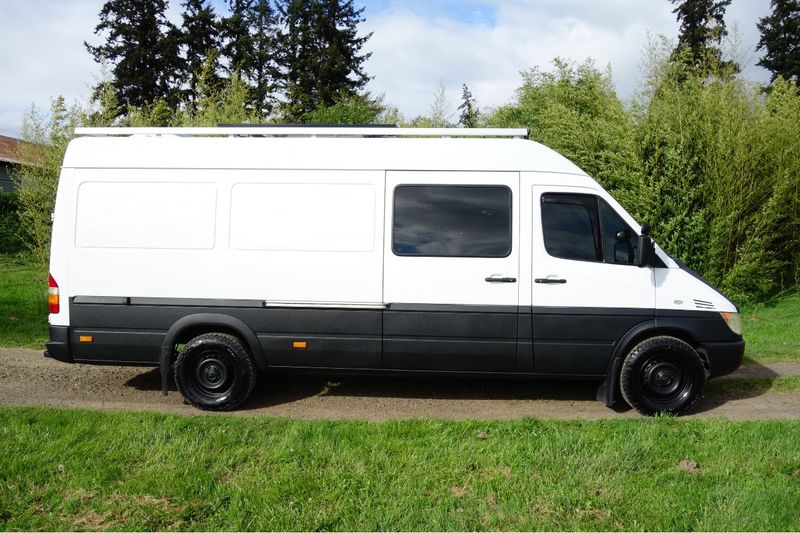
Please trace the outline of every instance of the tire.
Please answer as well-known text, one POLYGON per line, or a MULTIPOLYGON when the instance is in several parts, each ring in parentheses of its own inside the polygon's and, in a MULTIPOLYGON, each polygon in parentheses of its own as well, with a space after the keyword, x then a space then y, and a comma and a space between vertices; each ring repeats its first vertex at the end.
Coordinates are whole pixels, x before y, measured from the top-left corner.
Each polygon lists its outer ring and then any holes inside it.
POLYGON ((233 335, 218 333, 207 333, 196 337, 188 342, 178 356, 175 365, 175 379, 177 387, 188 403, 200 409, 212 411, 225 411, 234 409, 243 403, 253 391, 258 377, 258 373, 252 358, 239 339, 233 335))
POLYGON ((635 346, 625 358, 620 374, 620 389, 623 397, 628 404, 643 415, 652 415, 663 413, 678 415, 684 413, 694 405, 702 394, 706 379, 705 368, 699 354, 686 342, 671 336, 659 336, 644 340, 635 346))

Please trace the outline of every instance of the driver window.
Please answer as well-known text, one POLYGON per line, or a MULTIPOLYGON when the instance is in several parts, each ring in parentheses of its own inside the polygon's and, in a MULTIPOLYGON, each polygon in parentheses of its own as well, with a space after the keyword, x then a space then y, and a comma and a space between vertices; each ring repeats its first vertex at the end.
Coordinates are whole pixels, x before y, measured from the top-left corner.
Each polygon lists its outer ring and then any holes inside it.
POLYGON ((602 199, 598 198, 600 205, 600 209, 602 220, 604 257, 606 263, 627 264, 633 264, 635 259, 638 236, 630 227, 614 210, 611 206, 602 199))

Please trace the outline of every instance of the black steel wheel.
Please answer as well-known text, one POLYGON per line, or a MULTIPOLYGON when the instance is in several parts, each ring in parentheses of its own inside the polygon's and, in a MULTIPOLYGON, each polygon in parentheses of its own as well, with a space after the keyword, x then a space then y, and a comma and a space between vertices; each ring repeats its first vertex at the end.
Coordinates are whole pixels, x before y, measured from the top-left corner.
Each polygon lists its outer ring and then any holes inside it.
POLYGON ((219 333, 207 333, 196 337, 187 343, 179 354, 175 364, 175 377, 177 388, 189 403, 203 410, 222 411, 234 409, 247 399, 254 389, 257 378, 257 370, 251 356, 238 338, 232 335, 219 333))
POLYGON ((620 374, 620 387, 623 397, 628 404, 644 415, 652 415, 660 413, 682 414, 692 407, 701 396, 706 380, 705 368, 699 354, 687 343, 677 338, 669 336, 659 336, 644 340, 635 346, 625 358, 620 374))

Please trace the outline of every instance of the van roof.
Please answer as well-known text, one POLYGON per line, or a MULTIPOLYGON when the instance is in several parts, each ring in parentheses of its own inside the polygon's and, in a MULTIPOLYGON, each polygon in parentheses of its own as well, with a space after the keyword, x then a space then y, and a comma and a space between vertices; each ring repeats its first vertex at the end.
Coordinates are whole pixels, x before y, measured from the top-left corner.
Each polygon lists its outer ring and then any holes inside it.
POLYGON ((280 135, 276 133, 267 136, 257 133, 260 128, 247 128, 247 134, 233 133, 240 128, 214 128, 214 133, 205 135, 189 133, 190 128, 147 128, 147 132, 141 133, 129 128, 80 128, 75 131, 82 136, 71 141, 65 155, 63 168, 148 168, 181 169, 292 169, 393 170, 520 171, 537 171, 585 176, 585 172, 560 154, 538 143, 514 137, 522 130, 491 130, 513 132, 512 138, 475 138, 457 134, 468 130, 446 130, 445 136, 427 137, 408 137, 402 128, 368 128, 369 133, 356 135, 354 129, 325 128, 325 135, 311 134, 315 128, 301 129, 303 134, 280 135), (386 135, 377 134, 381 130, 390 130, 386 135))

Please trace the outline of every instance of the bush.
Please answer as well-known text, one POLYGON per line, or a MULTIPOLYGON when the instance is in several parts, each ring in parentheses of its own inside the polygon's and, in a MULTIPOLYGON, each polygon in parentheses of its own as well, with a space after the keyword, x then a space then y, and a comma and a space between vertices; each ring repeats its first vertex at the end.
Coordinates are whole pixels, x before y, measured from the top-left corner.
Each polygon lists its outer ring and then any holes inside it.
POLYGON ((25 250, 25 244, 23 234, 23 229, 20 218, 18 213, 19 203, 17 194, 0 191, 0 253, 17 253, 25 250))

